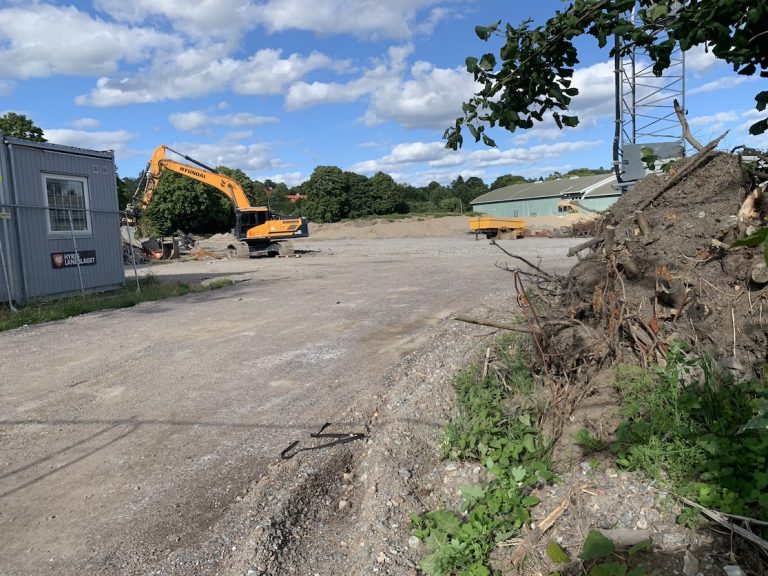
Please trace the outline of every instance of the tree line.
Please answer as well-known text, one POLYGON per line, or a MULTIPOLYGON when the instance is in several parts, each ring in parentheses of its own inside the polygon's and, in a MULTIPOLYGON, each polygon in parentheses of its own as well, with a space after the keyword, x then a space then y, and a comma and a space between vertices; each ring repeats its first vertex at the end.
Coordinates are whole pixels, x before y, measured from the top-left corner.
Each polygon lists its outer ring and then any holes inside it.
MULTIPOLYGON (((469 202, 491 190, 515 184, 533 181, 522 176, 509 174, 498 177, 489 187, 480 177, 458 177, 447 186, 434 181, 421 187, 396 182, 390 175, 380 172, 370 177, 341 169, 335 166, 317 166, 307 181, 294 187, 268 180, 262 181, 250 179, 242 170, 219 166, 216 170, 236 180, 241 185, 252 206, 268 206, 273 213, 283 216, 306 216, 310 221, 320 223, 397 214, 467 213, 473 210, 469 202)), ((234 221, 234 214, 228 199, 218 191, 202 183, 168 171, 161 178, 154 197, 143 218, 154 233, 167 234, 179 229, 189 232, 212 233, 230 230, 234 221)), ((121 206, 125 206, 137 189, 138 178, 119 178, 118 188, 121 206)), ((604 169, 579 168, 563 174, 555 173, 550 178, 610 172, 604 169)))
MULTIPOLYGON (((435 181, 420 187, 396 182, 390 175, 380 172, 370 177, 341 169, 335 166, 317 166, 307 181, 297 186, 290 187, 281 182, 253 180, 243 170, 220 166, 216 170, 236 180, 253 206, 268 206, 274 214, 304 216, 317 223, 396 214, 462 213, 471 211, 470 201, 492 190, 515 184, 533 181, 522 176, 509 174, 498 177, 489 186, 479 177, 458 177, 446 186, 435 181)), ((215 233, 230 230, 234 223, 234 212, 227 197, 206 184, 166 170, 159 183, 156 192, 142 219, 148 231, 165 236, 177 230, 198 233, 215 233)), ((45 142, 44 132, 25 116, 10 112, 0 117, 0 131, 9 136, 45 142)), ((117 177, 118 204, 122 210, 130 203, 140 201, 143 190, 139 189, 140 181, 137 177, 117 177)), ((564 174, 554 173, 549 178, 608 172, 603 169, 578 168, 564 174)))

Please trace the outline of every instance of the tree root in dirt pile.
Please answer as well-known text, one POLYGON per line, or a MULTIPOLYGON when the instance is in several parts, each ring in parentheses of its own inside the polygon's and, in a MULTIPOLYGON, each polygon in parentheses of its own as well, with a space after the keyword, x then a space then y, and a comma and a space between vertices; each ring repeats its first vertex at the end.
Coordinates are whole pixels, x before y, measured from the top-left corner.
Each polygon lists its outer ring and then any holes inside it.
POLYGON ((525 283, 538 285, 537 296, 522 297, 520 303, 541 362, 540 372, 549 387, 558 421, 552 424, 557 435, 563 420, 589 391, 590 378, 602 367, 615 362, 664 363, 671 340, 687 343, 694 355, 708 354, 739 381, 763 376, 768 356, 768 276, 761 248, 727 249, 730 244, 765 226, 768 201, 755 172, 745 169, 740 157, 712 151, 710 145, 691 158, 676 163, 667 175, 646 177, 605 213, 598 236, 570 250, 581 257, 566 278, 553 278, 536 269, 534 273, 513 269, 519 294, 528 294, 525 283))

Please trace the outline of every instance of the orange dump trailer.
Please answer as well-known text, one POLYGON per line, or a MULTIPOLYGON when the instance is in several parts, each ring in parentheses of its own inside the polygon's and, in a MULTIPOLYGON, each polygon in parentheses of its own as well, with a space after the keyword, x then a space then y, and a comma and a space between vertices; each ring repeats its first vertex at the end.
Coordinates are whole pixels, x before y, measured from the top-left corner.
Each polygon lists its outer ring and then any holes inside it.
POLYGON ((476 216, 470 218, 469 224, 470 230, 474 232, 477 239, 482 233, 488 238, 495 238, 501 236, 513 238, 519 238, 524 236, 525 232, 525 223, 524 219, 506 218, 487 216, 476 216))

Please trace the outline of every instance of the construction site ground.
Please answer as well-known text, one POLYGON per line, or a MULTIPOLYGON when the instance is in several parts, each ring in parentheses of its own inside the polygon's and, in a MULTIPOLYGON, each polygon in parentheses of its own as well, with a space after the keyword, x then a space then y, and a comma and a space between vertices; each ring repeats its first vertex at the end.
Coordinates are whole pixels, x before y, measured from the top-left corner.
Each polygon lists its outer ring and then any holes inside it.
MULTIPOLYGON (((440 432, 452 409, 450 379, 495 331, 451 320, 459 312, 510 320, 515 312, 512 275, 498 266, 506 261, 500 249, 467 234, 465 217, 462 228, 431 232, 431 237, 360 239, 349 233, 294 242, 300 257, 244 260, 205 259, 139 266, 139 274, 151 273, 163 281, 200 281, 228 276, 236 283, 221 289, 0 333, 3 356, 0 419, 0 574, 323 574, 413 573, 420 551, 409 547, 408 513, 418 511, 423 485, 438 464, 440 432)), ((500 243, 544 267, 563 273, 574 263, 564 255, 577 239, 528 238, 500 243)), ((126 266, 129 283, 134 269, 126 266)))

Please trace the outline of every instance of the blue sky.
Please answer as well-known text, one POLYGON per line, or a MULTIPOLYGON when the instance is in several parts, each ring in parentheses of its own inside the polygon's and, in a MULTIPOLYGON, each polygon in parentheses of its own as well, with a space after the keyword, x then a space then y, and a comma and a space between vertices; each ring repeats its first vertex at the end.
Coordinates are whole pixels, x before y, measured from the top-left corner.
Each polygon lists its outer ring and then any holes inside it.
MULTIPOLYGON (((307 179, 317 165, 333 165, 370 176, 381 169, 400 182, 421 186, 435 180, 446 185, 459 176, 480 176, 487 184, 506 173, 536 177, 577 167, 610 167, 613 132, 613 64, 594 42, 584 42, 574 81, 582 92, 572 102, 583 123, 579 128, 562 131, 545 124, 526 132, 492 131, 498 150, 468 141, 459 153, 444 149, 442 136, 474 89, 463 59, 498 49, 498 43, 484 43, 474 35, 474 26, 501 20, 517 25, 528 16, 542 22, 564 5, 558 0, 527 2, 477 0, 98 0, 69 2, 0 0, 0 114, 11 110, 26 115, 43 129, 50 142, 114 152, 120 176, 137 176, 156 146, 164 143, 207 164, 240 168, 257 180, 269 178, 293 186, 307 179)), ((754 110, 754 96, 761 88, 760 79, 740 77, 702 50, 691 51, 687 59, 687 106, 692 132, 704 143, 731 128, 723 149, 740 144, 768 148, 767 138, 748 138, 746 128, 760 117, 754 110)))

